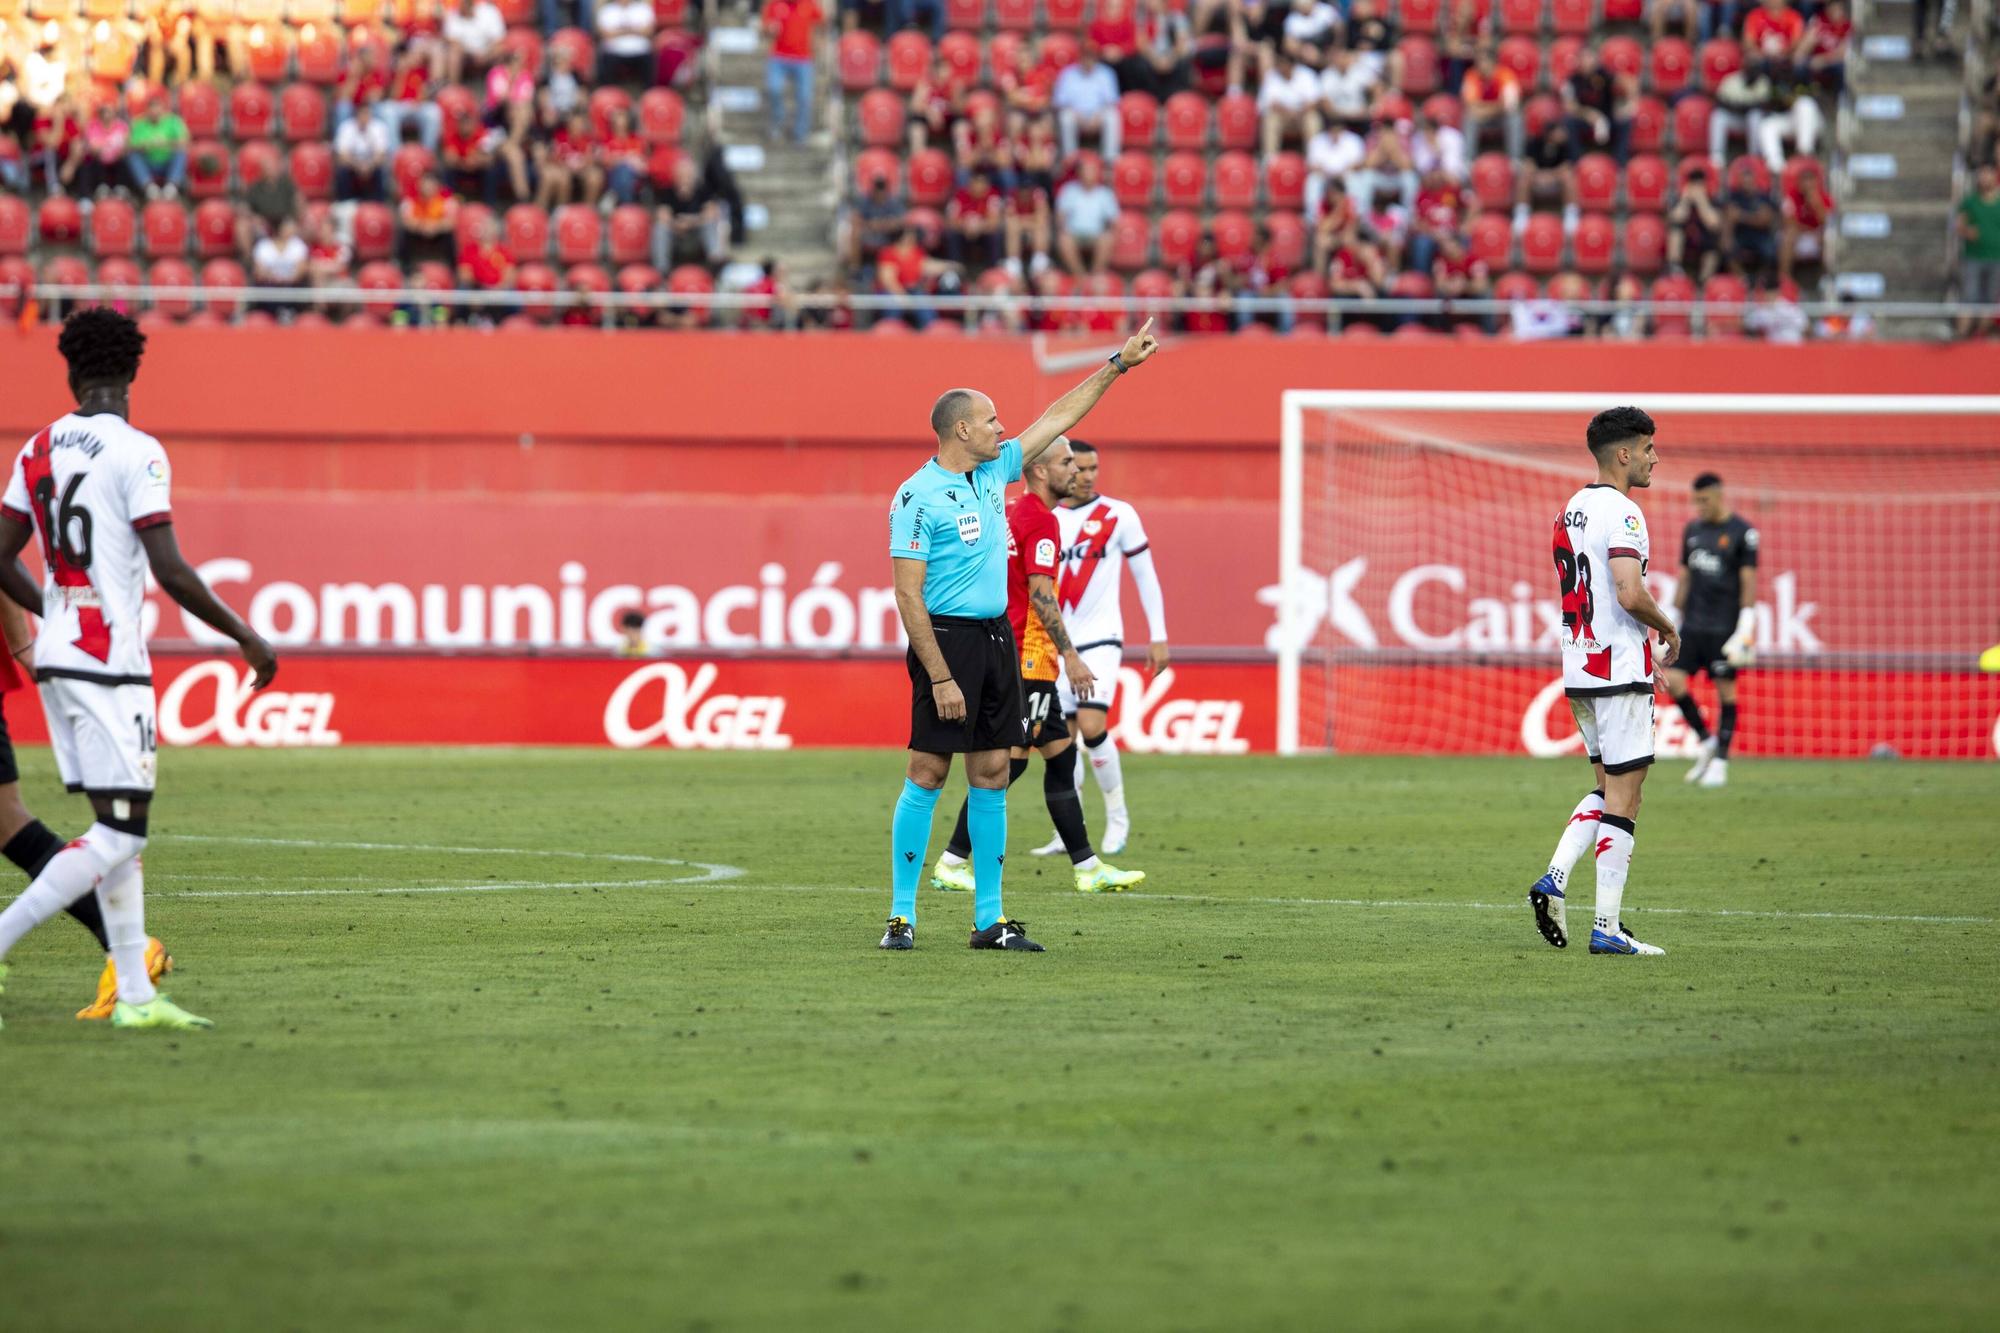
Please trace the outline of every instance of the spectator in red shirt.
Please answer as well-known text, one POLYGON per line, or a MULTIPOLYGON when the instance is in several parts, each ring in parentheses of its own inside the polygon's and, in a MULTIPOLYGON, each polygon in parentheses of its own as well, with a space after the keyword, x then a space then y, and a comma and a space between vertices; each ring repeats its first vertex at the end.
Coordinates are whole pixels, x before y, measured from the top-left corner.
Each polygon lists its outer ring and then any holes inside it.
POLYGON ((1350 226, 1342 236, 1329 261, 1326 275, 1329 294, 1334 297, 1373 299, 1384 285, 1385 272, 1383 262, 1373 246, 1361 239, 1358 227, 1350 226))
POLYGON ((548 161, 545 171, 553 180, 548 206, 554 207, 573 201, 593 207, 603 190, 605 174, 599 160, 598 143, 587 114, 580 111, 572 114, 551 138, 548 161))
POLYGON ((1440 234, 1430 271, 1436 296, 1446 299, 1484 299, 1490 292, 1490 278, 1486 262, 1471 255, 1462 235, 1454 231, 1440 234))
POLYGON ((1832 0, 1808 23, 1792 55, 1794 65, 1810 83, 1837 96, 1845 89, 1845 62, 1853 27, 1846 4, 1841 0, 1832 0))
MULTIPOLYGON (((317 289, 350 285, 350 269, 351 251, 339 241, 327 219, 322 218, 308 222, 307 235, 307 282, 310 287, 317 289)), ((315 308, 324 309, 324 302, 314 302, 315 308)))
POLYGON ((1051 206, 1048 191, 1034 179, 1020 179, 1009 193, 1004 224, 1004 236, 1007 271, 1018 280, 1026 272, 1037 276, 1048 267, 1052 238, 1051 206))
POLYGON ((814 70, 814 43, 817 26, 825 16, 816 0, 769 0, 764 9, 763 26, 771 41, 766 74, 767 136, 777 138, 785 89, 790 86, 793 102, 792 140, 804 144, 811 132, 813 120, 814 70))
MULTIPOLYGON (((920 242, 915 228, 907 228, 898 240, 880 252, 876 270, 877 285, 882 294, 911 299, 928 293, 935 281, 957 272, 952 266, 929 256, 920 242)), ((934 313, 925 306, 911 303, 905 312, 914 327, 923 328, 931 322, 934 313)))
POLYGON ((451 263, 459 213, 458 200, 445 190, 437 172, 427 171, 420 177, 415 193, 399 205, 401 260, 406 268, 426 262, 451 263))
POLYGON ((1413 267, 1420 272, 1429 272, 1445 237, 1462 238, 1468 210, 1468 197, 1465 190, 1440 168, 1432 171, 1423 177, 1410 225, 1410 255, 1413 267))
POLYGON ((492 217, 480 218, 473 235, 460 250, 457 268, 459 286, 473 290, 494 291, 512 288, 514 278, 514 263, 499 242, 499 225, 492 217))
POLYGON ((470 109, 461 107, 444 129, 439 160, 456 195, 482 197, 490 207, 497 203, 498 183, 497 163, 493 152, 494 140, 502 136, 500 131, 490 131, 470 109))
POLYGON ((617 203, 621 205, 636 203, 641 182, 647 176, 649 164, 644 140, 634 131, 631 113, 622 107, 612 109, 607 122, 607 131, 599 147, 599 156, 607 183, 617 203))
POLYGON ((415 123, 420 141, 434 154, 438 151, 443 127, 443 112, 432 98, 433 84, 432 61, 420 44, 413 43, 399 55, 385 100, 378 107, 378 113, 390 127, 393 139, 400 144, 405 138, 405 126, 415 123))
POLYGON ((1782 236, 1778 258, 1778 273, 1781 281, 1791 281, 1795 261, 1817 262, 1822 258, 1824 229, 1833 211, 1833 203, 1818 160, 1810 161, 1784 178, 1782 190, 1782 236))
POLYGON ((1150 76, 1150 69, 1140 53, 1140 32, 1132 0, 1099 0, 1094 16, 1086 31, 1089 42, 1097 48, 1103 61, 1114 69, 1121 90, 1147 86, 1150 76))
POLYGON ((954 127, 963 114, 965 89, 955 76, 948 62, 940 59, 918 81, 911 92, 908 116, 911 152, 916 152, 933 145, 942 146, 951 143, 954 127))
POLYGON ((334 110, 334 130, 338 129, 370 95, 386 97, 391 89, 390 73, 382 67, 377 49, 372 43, 361 42, 356 44, 351 53, 351 60, 337 88, 334 110))
POLYGON ((1037 116, 1049 110, 1054 84, 1058 71, 1033 48, 1024 43, 1019 50, 1014 67, 998 74, 999 88, 1010 110, 1037 116))
POLYGON ((956 263, 974 274, 1001 261, 1004 232, 1003 201, 985 170, 974 170, 966 186, 958 191, 947 207, 947 256, 956 263))
POLYGON ((998 108, 990 102, 981 102, 970 119, 959 121, 954 128, 955 155, 959 179, 969 179, 974 172, 985 172, 997 187, 1004 190, 1013 184, 1013 169, 1011 143, 1001 122, 998 108))
POLYGON ((1459 94, 1464 107, 1466 130, 1475 150, 1488 126, 1498 125, 1502 130, 1508 156, 1516 158, 1522 156, 1523 146, 1520 87, 1512 72, 1499 67, 1495 48, 1487 46, 1480 48, 1473 69, 1466 74, 1459 94))
POLYGON ((1762 0, 1761 6, 1749 14, 1744 24, 1744 44, 1748 51, 1760 54, 1774 62, 1786 61, 1802 39, 1805 25, 1800 15, 1788 5, 1787 0, 1762 0))

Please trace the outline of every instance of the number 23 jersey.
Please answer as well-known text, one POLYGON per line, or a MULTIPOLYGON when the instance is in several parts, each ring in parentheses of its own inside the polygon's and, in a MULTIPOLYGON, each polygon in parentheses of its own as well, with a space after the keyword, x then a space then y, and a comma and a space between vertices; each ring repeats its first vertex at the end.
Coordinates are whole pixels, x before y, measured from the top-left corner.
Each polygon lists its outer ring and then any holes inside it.
POLYGON ((1554 524, 1552 552, 1560 585, 1565 693, 1571 698, 1653 692, 1653 662, 1648 630, 1620 605, 1611 568, 1612 558, 1638 559, 1643 573, 1651 553, 1644 515, 1632 500, 1613 486, 1594 482, 1574 494, 1554 524))
POLYGON ((111 683, 150 683, 150 662, 142 622, 148 563, 139 532, 171 521, 168 462, 160 442, 111 413, 82 416, 72 412, 35 436, 16 458, 0 507, 39 533, 45 564, 44 611, 34 653, 37 677, 52 675, 111 683))

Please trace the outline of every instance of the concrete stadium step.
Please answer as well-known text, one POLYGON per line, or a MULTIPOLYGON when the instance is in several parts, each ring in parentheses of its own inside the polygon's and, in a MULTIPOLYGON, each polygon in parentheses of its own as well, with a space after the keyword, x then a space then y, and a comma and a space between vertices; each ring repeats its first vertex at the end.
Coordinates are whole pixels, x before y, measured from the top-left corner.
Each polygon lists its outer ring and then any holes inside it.
MULTIPOLYGON (((720 133, 748 206, 761 212, 763 225, 754 229, 740 257, 753 259, 769 254, 783 260, 798 283, 834 270, 834 225, 839 199, 833 178, 836 145, 831 131, 822 122, 802 145, 770 137, 771 120, 765 98, 765 58, 758 32, 749 26, 730 26, 713 30, 714 85, 710 101, 719 113, 720 133)), ((824 122, 830 85, 824 76, 815 82, 816 120, 824 122)))

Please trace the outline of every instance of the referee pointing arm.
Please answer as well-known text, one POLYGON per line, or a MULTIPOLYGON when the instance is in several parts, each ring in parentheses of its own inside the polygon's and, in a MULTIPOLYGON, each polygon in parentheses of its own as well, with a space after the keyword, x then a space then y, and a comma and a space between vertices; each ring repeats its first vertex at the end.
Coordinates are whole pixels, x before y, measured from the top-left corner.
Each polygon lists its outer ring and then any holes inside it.
POLYGON ((1054 403, 1019 437, 1006 440, 992 399, 974 389, 949 389, 930 412, 937 454, 899 487, 890 505, 890 544, 897 604, 910 644, 907 660, 913 694, 909 761, 892 824, 892 913, 880 947, 900 950, 913 948, 917 886, 926 863, 933 812, 955 752, 965 754, 969 787, 968 816, 975 884, 974 949, 1042 950, 1001 912, 1009 748, 1020 743, 1024 723, 1018 657, 1007 615, 1007 537, 1004 490, 1056 440, 1078 424, 1116 380, 1159 350, 1150 318, 1100 370, 1054 403))

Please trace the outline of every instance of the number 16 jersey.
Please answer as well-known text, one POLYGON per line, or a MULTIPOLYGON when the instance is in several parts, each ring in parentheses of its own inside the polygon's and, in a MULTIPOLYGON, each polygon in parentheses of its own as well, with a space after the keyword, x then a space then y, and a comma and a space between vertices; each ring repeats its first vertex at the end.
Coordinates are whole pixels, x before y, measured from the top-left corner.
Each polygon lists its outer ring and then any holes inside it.
POLYGON ((1648 630, 1620 605, 1610 564, 1613 558, 1637 559, 1643 572, 1651 554, 1645 520, 1637 504, 1613 486, 1594 482, 1574 494, 1554 524, 1552 552, 1560 584, 1565 693, 1572 698, 1653 692, 1653 663, 1648 630))
POLYGON ((138 532, 171 521, 168 461, 159 442, 114 414, 77 415, 72 412, 36 435, 16 458, 0 509, 39 532, 46 568, 43 615, 35 649, 36 674, 118 684, 150 684, 150 662, 142 622, 148 563, 138 532))

